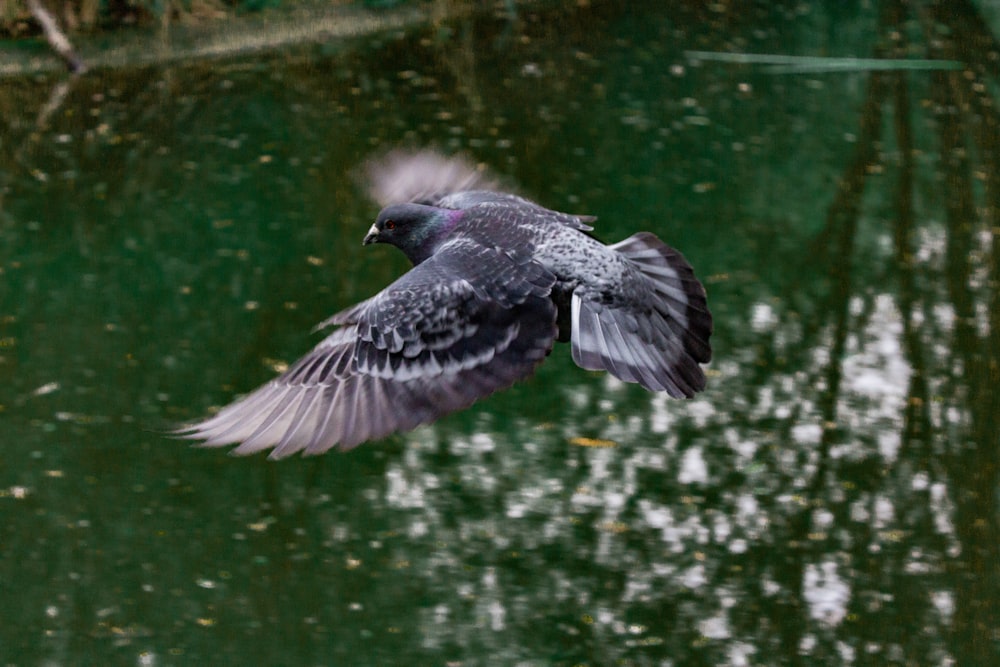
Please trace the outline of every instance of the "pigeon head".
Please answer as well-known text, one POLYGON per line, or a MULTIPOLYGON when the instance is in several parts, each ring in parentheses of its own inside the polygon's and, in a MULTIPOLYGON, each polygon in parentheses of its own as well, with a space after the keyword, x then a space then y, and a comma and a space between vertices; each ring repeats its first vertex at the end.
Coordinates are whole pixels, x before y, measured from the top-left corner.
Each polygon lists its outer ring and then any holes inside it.
POLYGON ((461 211, 411 203, 388 206, 382 210, 365 237, 363 244, 386 243, 396 246, 416 265, 430 257, 461 215, 461 211))

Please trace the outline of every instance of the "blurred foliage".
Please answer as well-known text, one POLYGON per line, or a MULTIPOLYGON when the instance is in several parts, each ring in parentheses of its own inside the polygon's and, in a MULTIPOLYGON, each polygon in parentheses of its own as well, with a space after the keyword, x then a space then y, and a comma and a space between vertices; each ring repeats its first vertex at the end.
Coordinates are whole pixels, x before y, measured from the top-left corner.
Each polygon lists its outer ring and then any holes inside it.
MULTIPOLYGON (((68 0, 61 4, 50 0, 43 3, 57 18, 64 30, 70 33, 115 28, 132 25, 146 25, 161 21, 188 23, 197 23, 285 5, 302 5, 302 2, 283 3, 279 0, 68 0)), ((27 0, 0 0, 0 38, 36 36, 41 33, 41 28, 32 16, 27 0)), ((404 4, 408 0, 382 0, 376 3, 369 0, 329 0, 325 5, 348 5, 388 7, 404 4)))

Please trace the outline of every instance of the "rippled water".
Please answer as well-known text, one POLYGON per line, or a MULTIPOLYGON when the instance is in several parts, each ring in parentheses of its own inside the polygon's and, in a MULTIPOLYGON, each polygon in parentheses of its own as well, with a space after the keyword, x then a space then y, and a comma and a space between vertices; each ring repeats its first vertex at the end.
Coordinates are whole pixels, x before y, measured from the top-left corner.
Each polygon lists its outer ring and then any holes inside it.
POLYGON ((93 71, 53 99, 57 76, 4 79, 0 94, 0 419, 4 434, 0 460, 0 654, 6 663, 533 665, 790 664, 990 664, 998 653, 997 382, 1000 304, 997 295, 998 148, 995 59, 962 3, 897 16, 895 4, 785 3, 749 10, 596 2, 582 9, 505 11, 237 59, 93 71), (377 291, 407 268, 394 248, 360 246, 377 209, 355 180, 368 156, 401 144, 465 152, 547 207, 598 216, 597 234, 609 242, 647 228, 682 250, 705 282, 716 321, 708 390, 692 401, 672 401, 575 366, 561 345, 532 379, 433 425, 349 452, 275 463, 189 447, 160 433, 256 386, 316 342, 309 329, 330 314, 377 291), (969 61, 967 71, 783 73, 684 55, 689 50, 845 56, 906 56, 969 61))

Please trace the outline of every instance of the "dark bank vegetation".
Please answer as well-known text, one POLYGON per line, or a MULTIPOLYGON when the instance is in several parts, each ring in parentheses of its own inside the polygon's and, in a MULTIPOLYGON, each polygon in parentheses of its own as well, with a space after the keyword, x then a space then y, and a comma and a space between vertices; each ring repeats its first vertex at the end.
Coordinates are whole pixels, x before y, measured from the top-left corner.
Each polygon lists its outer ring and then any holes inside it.
MULTIPOLYGON (((266 9, 316 3, 304 3, 293 0, 69 0, 63 3, 52 0, 39 0, 42 7, 57 20, 63 31, 68 34, 106 30, 138 25, 155 25, 163 22, 202 23, 266 9)), ((0 0, 0 38, 15 38, 43 36, 44 27, 32 5, 34 0, 0 0)), ((406 0, 384 0, 380 2, 357 0, 327 0, 323 6, 395 6, 406 4, 406 0)))

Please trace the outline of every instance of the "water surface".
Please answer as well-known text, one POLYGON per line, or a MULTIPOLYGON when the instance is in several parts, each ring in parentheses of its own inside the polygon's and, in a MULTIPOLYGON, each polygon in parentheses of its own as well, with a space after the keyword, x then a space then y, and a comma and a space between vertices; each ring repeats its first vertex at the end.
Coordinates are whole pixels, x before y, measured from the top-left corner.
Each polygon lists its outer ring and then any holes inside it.
POLYGON ((584 8, 501 12, 238 58, 95 70, 53 98, 59 75, 5 79, 0 90, 0 424, 0 606, 0 655, 10 664, 650 665, 673 664, 990 664, 998 653, 997 395, 1000 303, 997 294, 997 82, 982 24, 955 2, 947 15, 854 3, 783 3, 748 11, 595 2, 584 8), (160 434, 173 423, 197 418, 264 381, 315 343, 311 326, 381 288, 407 268, 394 248, 360 246, 377 209, 356 182, 357 169, 369 156, 395 146, 427 146, 468 154, 547 207, 599 216, 596 233, 609 243, 646 228, 682 250, 706 284, 716 324, 708 390, 691 401, 674 401, 575 367, 562 345, 531 380, 437 423, 351 452, 276 463, 190 447, 160 434), (958 59, 967 70, 774 74, 765 68, 692 59, 687 50, 958 59))

